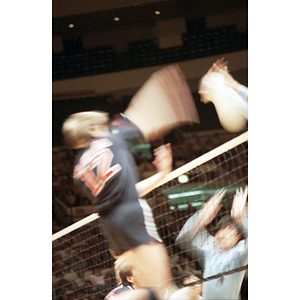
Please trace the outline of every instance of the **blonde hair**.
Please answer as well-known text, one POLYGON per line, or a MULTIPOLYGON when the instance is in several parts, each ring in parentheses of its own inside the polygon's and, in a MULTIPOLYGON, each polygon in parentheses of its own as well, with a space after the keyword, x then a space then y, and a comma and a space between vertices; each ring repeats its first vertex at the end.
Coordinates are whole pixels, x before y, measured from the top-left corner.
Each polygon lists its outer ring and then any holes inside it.
POLYGON ((77 148, 84 143, 88 142, 92 138, 88 131, 93 128, 92 127, 96 125, 104 127, 108 126, 109 117, 108 113, 100 111, 88 111, 84 112, 75 113, 69 116, 64 122, 62 127, 62 131, 65 143, 72 148, 77 148))

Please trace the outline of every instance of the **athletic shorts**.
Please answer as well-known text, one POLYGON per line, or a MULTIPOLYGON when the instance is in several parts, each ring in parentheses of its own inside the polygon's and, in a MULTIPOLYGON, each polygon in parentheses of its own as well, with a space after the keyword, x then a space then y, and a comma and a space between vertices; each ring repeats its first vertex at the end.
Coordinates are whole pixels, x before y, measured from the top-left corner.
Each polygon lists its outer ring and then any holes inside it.
POLYGON ((117 205, 111 212, 104 216, 100 216, 100 221, 104 226, 104 230, 110 240, 113 252, 118 256, 127 251, 141 245, 149 243, 153 239, 162 242, 161 238, 159 237, 153 217, 152 211, 146 200, 140 199, 137 201, 125 202, 117 205))

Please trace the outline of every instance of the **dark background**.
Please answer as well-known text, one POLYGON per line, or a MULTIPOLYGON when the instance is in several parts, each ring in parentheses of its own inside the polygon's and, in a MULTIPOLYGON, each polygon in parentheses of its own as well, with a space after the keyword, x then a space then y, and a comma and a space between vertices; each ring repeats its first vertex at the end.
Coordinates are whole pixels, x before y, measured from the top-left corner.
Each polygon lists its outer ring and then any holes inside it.
POLYGON ((235 58, 234 53, 247 50, 248 44, 248 1, 240 0, 221 1, 217 0, 207 1, 172 0, 166 1, 145 0, 141 1, 94 1, 90 0, 60 1, 53 0, 52 5, 52 33, 53 37, 52 60, 53 97, 52 106, 52 146, 62 145, 61 126, 64 119, 72 113, 85 110, 104 110, 112 114, 124 111, 132 97, 142 84, 138 83, 133 87, 126 89, 118 89, 118 85, 124 85, 128 72, 138 79, 144 73, 144 81, 148 78, 149 68, 159 68, 174 63, 183 63, 188 77, 190 68, 195 64, 199 64, 199 73, 187 79, 193 94, 200 118, 201 124, 187 130, 208 130, 221 128, 213 104, 204 105, 199 102, 199 96, 197 92, 197 84, 199 79, 214 60, 230 54, 232 58, 228 65, 236 67, 232 72, 233 76, 243 84, 248 85, 248 71, 245 67, 239 68, 240 62, 235 58), (100 84, 102 76, 110 76, 109 83, 109 88, 95 90, 88 88, 89 84, 98 80, 100 84), (165 26, 170 28, 170 21, 175 23, 174 32, 169 28, 164 32, 165 26), (74 93, 74 85, 82 85, 74 93), (119 72, 125 72, 123 77, 118 77, 119 72), (115 16, 119 18, 118 22, 114 21, 115 16), (155 11, 160 11, 159 15, 155 15, 155 11), (69 28, 69 24, 74 24, 73 28, 69 28))

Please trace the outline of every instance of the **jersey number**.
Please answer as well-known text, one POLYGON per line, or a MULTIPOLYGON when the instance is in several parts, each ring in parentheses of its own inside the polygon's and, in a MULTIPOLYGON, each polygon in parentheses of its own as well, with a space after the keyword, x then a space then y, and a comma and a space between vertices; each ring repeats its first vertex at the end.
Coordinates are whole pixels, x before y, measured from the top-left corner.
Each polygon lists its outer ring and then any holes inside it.
POLYGON ((81 179, 90 190, 94 196, 98 195, 104 186, 107 181, 113 176, 121 170, 121 166, 118 164, 111 166, 112 161, 114 156, 112 152, 108 147, 113 144, 107 139, 103 139, 101 140, 92 142, 89 149, 83 154, 79 161, 74 170, 74 178, 81 179), (96 167, 96 175, 93 170, 96 167))

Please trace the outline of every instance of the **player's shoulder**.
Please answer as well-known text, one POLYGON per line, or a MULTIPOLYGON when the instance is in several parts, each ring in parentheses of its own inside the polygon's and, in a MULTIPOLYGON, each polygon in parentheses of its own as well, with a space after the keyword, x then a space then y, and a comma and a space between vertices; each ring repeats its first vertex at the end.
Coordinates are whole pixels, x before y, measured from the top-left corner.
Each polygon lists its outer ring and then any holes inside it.
POLYGON ((128 290, 132 290, 133 289, 129 286, 124 286, 121 288, 117 289, 115 293, 118 294, 124 291, 128 290))
POLYGON ((110 125, 110 130, 112 134, 113 135, 117 134, 122 136, 124 139, 128 140, 137 140, 141 143, 145 143, 144 137, 140 129, 130 118, 123 114, 118 114, 113 117, 111 122, 110 125))
POLYGON ((122 292, 129 290, 132 290, 132 287, 128 286, 123 286, 125 285, 121 284, 119 285, 110 292, 104 299, 105 300, 111 300, 115 299, 116 295, 117 295, 122 292))

